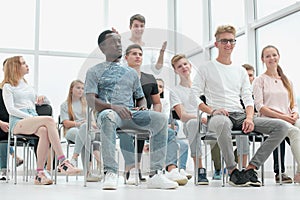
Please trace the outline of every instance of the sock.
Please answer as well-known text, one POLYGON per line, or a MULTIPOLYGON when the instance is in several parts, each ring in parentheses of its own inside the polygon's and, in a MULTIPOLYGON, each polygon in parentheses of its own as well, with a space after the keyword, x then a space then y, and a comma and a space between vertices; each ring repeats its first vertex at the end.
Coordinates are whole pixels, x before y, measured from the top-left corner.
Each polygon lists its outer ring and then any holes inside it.
POLYGON ((65 160, 66 160, 65 156, 63 155, 58 157, 59 163, 61 163, 65 160))

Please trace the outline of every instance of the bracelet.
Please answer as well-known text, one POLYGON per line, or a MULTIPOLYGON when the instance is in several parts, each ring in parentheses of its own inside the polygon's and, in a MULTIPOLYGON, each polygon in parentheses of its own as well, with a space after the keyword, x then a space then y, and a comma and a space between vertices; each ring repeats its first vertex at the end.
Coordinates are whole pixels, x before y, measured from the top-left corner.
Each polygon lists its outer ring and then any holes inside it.
POLYGON ((76 122, 75 120, 74 123, 74 127, 77 127, 76 122))
POLYGON ((217 109, 213 109, 212 113, 211 111, 211 116, 213 116, 214 112, 218 110, 217 109))

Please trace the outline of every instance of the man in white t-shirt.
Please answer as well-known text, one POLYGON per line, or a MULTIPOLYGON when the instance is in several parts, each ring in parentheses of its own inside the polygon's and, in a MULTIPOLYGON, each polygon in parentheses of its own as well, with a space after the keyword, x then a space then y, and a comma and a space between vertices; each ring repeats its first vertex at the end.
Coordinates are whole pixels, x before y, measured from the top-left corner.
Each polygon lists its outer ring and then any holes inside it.
POLYGON ((198 129, 197 112, 197 108, 192 105, 189 100, 189 95, 191 88, 192 84, 191 75, 190 77, 192 65, 186 58, 184 55, 178 54, 173 57, 171 61, 173 67, 176 74, 178 74, 180 78, 180 81, 178 85, 174 87, 170 90, 170 98, 171 106, 175 111, 180 119, 183 123, 183 129, 184 133, 188 139, 190 144, 191 156, 194 160, 194 163, 196 163, 196 159, 199 159, 199 165, 197 166, 198 170, 198 180, 197 184, 202 185, 207 185, 208 181, 206 173, 206 169, 202 165, 202 161, 201 157, 196 158, 196 147, 199 148, 198 152, 201 152, 200 145, 197 147, 195 138, 198 129))

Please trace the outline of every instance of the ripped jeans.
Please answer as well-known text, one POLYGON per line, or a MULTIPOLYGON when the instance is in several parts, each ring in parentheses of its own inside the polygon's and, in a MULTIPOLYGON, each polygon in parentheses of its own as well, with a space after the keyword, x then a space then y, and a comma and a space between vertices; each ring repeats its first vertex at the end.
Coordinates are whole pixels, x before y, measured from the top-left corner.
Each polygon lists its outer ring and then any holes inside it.
MULTIPOLYGON (((119 128, 135 128, 145 130, 150 130, 152 134, 150 143, 151 145, 150 152, 150 170, 152 173, 156 170, 161 170, 165 165, 166 155, 167 137, 168 131, 167 133, 168 125, 167 116, 161 113, 153 111, 132 111, 132 119, 128 120, 121 119, 119 115, 114 111, 110 109, 106 109, 99 113, 97 119, 97 126, 99 127, 102 146, 102 152, 104 168, 104 171, 110 171, 117 174, 118 168, 118 164, 115 158, 116 138, 117 134, 116 129, 119 128)), ((134 160, 134 153, 129 151, 128 155, 129 159, 134 160)))

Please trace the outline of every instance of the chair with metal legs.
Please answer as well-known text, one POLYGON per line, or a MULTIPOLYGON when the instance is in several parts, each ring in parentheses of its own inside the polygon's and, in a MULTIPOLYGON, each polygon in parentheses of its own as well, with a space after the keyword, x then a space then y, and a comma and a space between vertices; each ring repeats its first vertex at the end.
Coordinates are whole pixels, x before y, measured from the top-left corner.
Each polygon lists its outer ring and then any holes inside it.
MULTIPOLYGON (((85 151, 85 159, 83 164, 84 182, 84 187, 88 186, 87 185, 87 177, 89 165, 90 157, 89 155, 92 155, 93 149, 93 145, 98 143, 99 147, 100 154, 99 158, 101 162, 102 157, 101 152, 102 154, 101 147, 101 143, 100 136, 98 137, 96 136, 98 133, 98 135, 100 134, 99 130, 95 130, 92 126, 92 122, 94 118, 94 110, 87 106, 87 112, 86 117, 87 115, 86 131, 86 135, 84 147, 85 151), (92 136, 90 135, 95 134, 95 138, 95 139, 91 141, 88 137, 88 135, 92 136)), ((100 168, 100 176, 103 176, 101 166, 100 168)))
MULTIPOLYGON (((23 167, 24 171, 23 180, 25 180, 24 176, 25 178, 26 176, 26 181, 28 181, 28 166, 30 166, 29 160, 30 162, 29 148, 32 147, 31 141, 40 139, 37 136, 33 134, 29 135, 21 134, 14 134, 10 131, 9 130, 8 144, 14 144, 15 154, 14 161, 14 167, 12 171, 12 175, 14 175, 14 184, 17 184, 17 168, 16 164, 17 160, 17 150, 18 144, 23 143, 23 145, 27 147, 23 149, 24 161, 23 167), (25 157, 25 150, 26 152, 26 160, 25 157)), ((36 105, 36 110, 38 115, 41 116, 52 116, 52 109, 51 105, 45 104, 41 105, 36 105)), ((10 145, 8 145, 7 152, 7 180, 8 182, 9 164, 9 151, 10 145)))
MULTIPOLYGON (((151 141, 151 132, 150 130, 134 129, 119 129, 118 127, 117 132, 119 134, 127 134, 133 137, 134 139, 134 155, 135 165, 135 169, 139 169, 138 160, 138 146, 137 144, 138 140, 147 140, 151 141)), ((135 185, 138 186, 139 182, 139 175, 138 170, 135 174, 135 185)), ((151 151, 151 142, 149 142, 149 154, 151 151)), ((124 181, 126 185, 126 177, 124 177, 124 181)), ((149 157, 151 157, 150 155, 149 157)))
MULTIPOLYGON (((205 141, 209 140, 213 140, 215 141, 218 139, 217 138, 216 134, 208 131, 206 125, 202 123, 201 119, 203 114, 203 112, 198 111, 198 117, 197 115, 198 125, 199 123, 198 131, 196 135, 196 144, 201 146, 201 140, 205 141)), ((246 134, 239 130, 232 130, 230 134, 234 137, 248 136, 249 137, 261 137, 262 139, 262 140, 261 145, 263 142, 263 136, 261 133, 253 132, 246 134)), ((220 152, 221 156, 221 169, 224 169, 224 160, 222 154, 222 152, 220 152)), ((264 167, 262 166, 261 174, 262 180, 262 185, 264 182, 264 167)), ((223 171, 222 176, 222 185, 224 188, 225 184, 225 174, 223 171)), ((195 177, 194 182, 196 185, 198 176, 196 176, 197 174, 197 170, 195 170, 195 177)), ((240 155, 240 165, 241 167, 242 159, 242 155, 240 155)), ((197 150, 196 152, 196 157, 200 156, 199 155, 199 153, 197 150)), ((198 164, 198 159, 196 159, 196 167, 198 164)))

